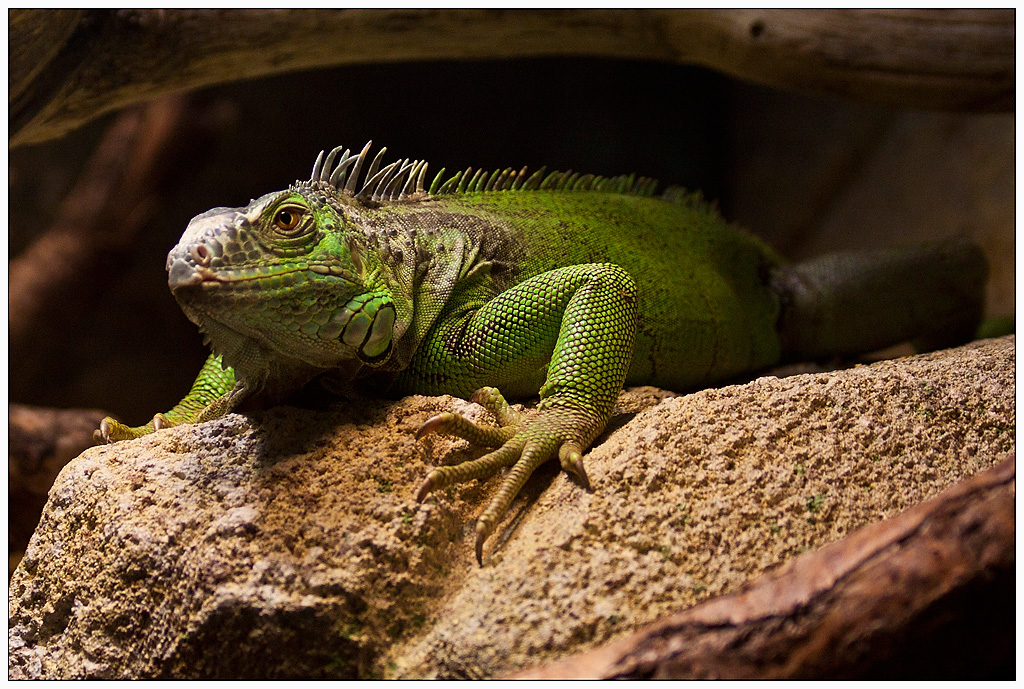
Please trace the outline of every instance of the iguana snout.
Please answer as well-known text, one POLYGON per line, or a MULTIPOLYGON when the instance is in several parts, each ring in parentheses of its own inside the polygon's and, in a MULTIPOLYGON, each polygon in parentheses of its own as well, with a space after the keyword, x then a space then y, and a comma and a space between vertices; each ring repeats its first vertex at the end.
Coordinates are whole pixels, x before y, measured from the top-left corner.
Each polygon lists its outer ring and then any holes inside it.
POLYGON ((243 208, 216 208, 193 218, 175 247, 168 253, 167 264, 169 288, 175 293, 181 289, 198 285, 205 281, 225 282, 244 277, 239 271, 244 268, 246 263, 252 263, 261 253, 248 228, 250 224, 243 208))

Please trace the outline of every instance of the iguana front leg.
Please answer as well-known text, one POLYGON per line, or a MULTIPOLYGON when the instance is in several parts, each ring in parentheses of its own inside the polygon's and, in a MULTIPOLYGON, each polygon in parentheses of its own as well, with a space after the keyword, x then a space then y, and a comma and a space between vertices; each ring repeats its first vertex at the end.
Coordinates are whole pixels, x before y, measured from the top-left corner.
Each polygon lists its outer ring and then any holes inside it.
POLYGON ((606 425, 630 365, 637 321, 637 302, 634 281, 624 269, 611 264, 588 264, 557 269, 531 278, 496 297, 465 320, 443 323, 411 365, 409 374, 425 380, 443 374, 445 391, 467 397, 466 391, 489 384, 513 384, 548 365, 537 413, 525 421, 514 416, 496 390, 480 390, 473 395, 499 417, 500 429, 486 429, 455 414, 444 414, 428 420, 417 435, 440 431, 501 448, 481 458, 455 466, 435 468, 425 480, 417 495, 420 500, 437 488, 493 474, 502 467, 513 467, 493 500, 477 521, 476 553, 480 562, 484 543, 530 475, 541 464, 557 456, 563 468, 586 481, 581 455, 606 425))
POLYGON ((130 427, 110 417, 103 419, 99 429, 93 433, 94 442, 101 444, 137 438, 163 428, 213 419, 230 412, 241 400, 244 393, 236 383, 233 368, 223 367, 220 356, 210 354, 187 395, 169 411, 155 416, 149 423, 136 427, 130 427))

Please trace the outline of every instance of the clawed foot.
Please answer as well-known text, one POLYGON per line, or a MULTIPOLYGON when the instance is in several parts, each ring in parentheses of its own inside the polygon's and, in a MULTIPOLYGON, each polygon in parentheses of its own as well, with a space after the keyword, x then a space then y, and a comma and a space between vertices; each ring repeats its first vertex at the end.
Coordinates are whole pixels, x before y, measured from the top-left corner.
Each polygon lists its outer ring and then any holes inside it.
POLYGON ((564 470, 576 476, 582 485, 589 490, 589 483, 582 461, 582 451, 603 428, 604 422, 598 415, 554 399, 542 401, 537 413, 528 419, 511 408, 496 388, 481 388, 470 399, 482 405, 496 417, 500 427, 481 426, 455 413, 443 413, 430 418, 416 433, 417 440, 430 433, 453 435, 484 446, 499 448, 482 457, 452 466, 444 466, 433 469, 420 486, 416 500, 421 503, 431 491, 454 484, 487 477, 506 467, 512 467, 496 495, 477 521, 475 550, 478 563, 482 564, 483 545, 531 474, 542 464, 557 455, 564 470))
POLYGON ((221 369, 219 358, 211 356, 189 394, 171 410, 162 414, 156 414, 148 424, 136 427, 130 427, 110 417, 101 420, 100 428, 93 433, 94 444, 104 444, 138 438, 162 429, 189 423, 198 423, 219 418, 232 411, 252 393, 242 382, 234 382, 233 369, 221 369), (228 385, 232 386, 228 391, 215 395, 228 385))
POLYGON ((110 417, 106 417, 101 421, 99 429, 93 432, 93 440, 95 444, 105 444, 138 438, 156 431, 174 425, 162 414, 158 414, 146 425, 135 427, 130 427, 110 417))

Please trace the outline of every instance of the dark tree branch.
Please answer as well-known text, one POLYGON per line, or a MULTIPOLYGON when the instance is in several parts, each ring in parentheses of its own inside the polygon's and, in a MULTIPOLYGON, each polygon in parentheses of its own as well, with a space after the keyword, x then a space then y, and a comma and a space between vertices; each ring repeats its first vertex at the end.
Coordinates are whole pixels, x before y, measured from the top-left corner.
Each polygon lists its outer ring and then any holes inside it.
POLYGON ((826 91, 847 97, 898 106, 955 110, 1013 111, 1015 73, 1014 10, 967 10, 173 10, 68 11, 10 10, 10 144, 15 145, 54 138, 105 112, 168 93, 271 74, 333 65, 411 60, 457 60, 543 56, 598 56, 704 65, 738 77, 776 86, 826 91))
POLYGON ((79 179, 61 205, 55 224, 39 235, 27 249, 9 262, 9 336, 10 356, 23 370, 54 365, 42 337, 53 338, 53 323, 61 323, 63 328, 74 333, 76 320, 93 311, 88 307, 111 284, 111 276, 124 268, 123 257, 132 250, 136 236, 166 197, 209 150, 209 141, 225 127, 230 114, 220 105, 202 108, 190 106, 184 97, 167 97, 142 108, 126 111, 110 126, 79 179))
POLYGON ((1014 524, 1015 462, 1012 455, 998 466, 963 482, 893 518, 869 526, 758 579, 738 593, 722 596, 660 621, 635 634, 589 652, 522 673, 523 678, 761 678, 969 677, 1014 670, 1014 524))

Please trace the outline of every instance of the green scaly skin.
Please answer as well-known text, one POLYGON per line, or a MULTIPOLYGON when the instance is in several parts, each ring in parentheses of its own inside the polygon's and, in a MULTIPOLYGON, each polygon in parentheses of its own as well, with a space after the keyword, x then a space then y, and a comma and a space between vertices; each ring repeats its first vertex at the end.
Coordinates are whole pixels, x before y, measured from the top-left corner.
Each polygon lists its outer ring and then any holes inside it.
POLYGON ((495 498, 478 519, 476 555, 534 469, 554 456, 586 485, 582 454, 604 428, 623 384, 649 384, 676 390, 692 389, 777 363, 783 355, 776 326, 785 299, 772 284, 782 262, 756 238, 728 224, 697 197, 672 189, 655 198, 651 180, 499 171, 490 176, 468 171, 424 187, 425 163, 378 167, 379 154, 361 179, 370 144, 360 154, 319 157, 310 180, 256 199, 244 208, 219 208, 195 217, 168 258, 169 284, 184 311, 203 331, 214 352, 183 402, 145 426, 130 428, 108 418, 96 435, 99 443, 138 437, 161 427, 212 419, 252 402, 273 403, 326 373, 333 383, 387 385, 397 394, 452 394, 480 402, 496 416, 499 427, 479 426, 454 413, 430 418, 416 436, 438 431, 498 449, 478 459, 433 470, 420 487, 418 500, 439 487, 486 477, 511 466, 495 498), (502 395, 541 398, 536 413, 523 418, 509 408, 502 395))

